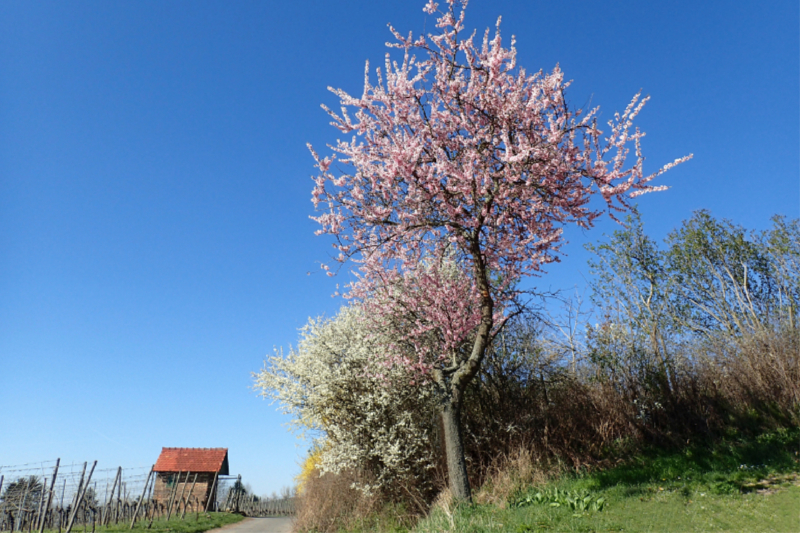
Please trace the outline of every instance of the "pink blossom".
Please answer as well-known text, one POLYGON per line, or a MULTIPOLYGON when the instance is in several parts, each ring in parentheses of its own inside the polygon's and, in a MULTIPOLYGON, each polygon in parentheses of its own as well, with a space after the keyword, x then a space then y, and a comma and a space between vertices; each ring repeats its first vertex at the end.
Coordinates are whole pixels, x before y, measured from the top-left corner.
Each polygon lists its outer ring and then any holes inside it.
MULTIPOLYGON (((422 37, 404 36, 390 27, 396 41, 388 45, 403 51, 399 61, 386 60, 373 85, 367 63, 363 94, 357 98, 339 89, 330 89, 341 101, 342 113, 327 110, 335 127, 352 136, 331 146, 333 154, 323 159, 311 148, 319 170, 312 195, 321 231, 335 237, 340 261, 355 260, 360 266, 357 281, 350 286, 349 296, 367 302, 370 317, 378 324, 390 319, 404 321, 406 342, 417 351, 417 362, 398 358, 395 362, 426 372, 445 364, 474 335, 479 323, 495 331, 509 303, 517 296, 517 282, 524 276, 540 273, 543 266, 558 259, 564 225, 572 223, 588 229, 599 215, 627 210, 630 197, 666 188, 649 185, 654 178, 692 156, 680 158, 653 173, 644 175, 640 141, 645 134, 632 126, 648 99, 636 94, 622 113, 615 114, 604 134, 597 125, 598 108, 577 111, 568 107, 564 94, 569 84, 559 67, 530 74, 517 66, 514 41, 505 49, 498 24, 493 37, 487 29, 479 45, 462 32, 466 2, 448 1, 449 9, 438 17, 439 34, 422 37), (599 194, 605 202, 605 209, 590 207, 592 197, 599 194), (333 161, 343 170, 334 172, 333 161)), ((424 12, 433 14, 439 5, 430 0, 424 12)))

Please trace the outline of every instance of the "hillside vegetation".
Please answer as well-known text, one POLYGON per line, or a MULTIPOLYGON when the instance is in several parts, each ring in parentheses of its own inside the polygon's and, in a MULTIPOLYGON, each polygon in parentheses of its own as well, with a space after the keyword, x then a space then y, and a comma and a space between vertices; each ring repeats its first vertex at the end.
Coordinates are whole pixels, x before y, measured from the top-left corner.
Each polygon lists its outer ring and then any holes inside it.
POLYGON ((495 338, 479 375, 467 391, 461 416, 470 482, 476 488, 473 505, 449 505, 440 424, 434 413, 436 398, 424 381, 380 362, 381 345, 402 342, 402 331, 365 327, 358 302, 346 307, 334 318, 311 321, 296 349, 285 356, 277 354, 258 375, 258 384, 317 439, 303 473, 297 527, 301 531, 377 530, 460 531, 657 531, 758 530, 787 531, 797 524, 798 427, 800 422, 800 329, 797 322, 800 299, 800 223, 776 216, 771 229, 756 234, 700 210, 659 244, 648 237, 638 216, 628 218, 627 225, 594 247, 589 301, 555 295, 515 316, 495 338))

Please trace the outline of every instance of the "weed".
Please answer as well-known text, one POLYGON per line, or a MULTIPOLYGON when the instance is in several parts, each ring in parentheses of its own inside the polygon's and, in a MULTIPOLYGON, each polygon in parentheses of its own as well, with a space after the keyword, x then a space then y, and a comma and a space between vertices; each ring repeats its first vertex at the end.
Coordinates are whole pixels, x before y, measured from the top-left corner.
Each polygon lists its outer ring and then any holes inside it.
POLYGON ((602 511, 605 506, 605 498, 590 494, 588 490, 584 489, 578 490, 564 490, 557 487, 549 489, 531 491, 524 495, 518 496, 511 504, 512 507, 522 507, 535 504, 556 507, 564 506, 576 512, 598 511, 602 511))

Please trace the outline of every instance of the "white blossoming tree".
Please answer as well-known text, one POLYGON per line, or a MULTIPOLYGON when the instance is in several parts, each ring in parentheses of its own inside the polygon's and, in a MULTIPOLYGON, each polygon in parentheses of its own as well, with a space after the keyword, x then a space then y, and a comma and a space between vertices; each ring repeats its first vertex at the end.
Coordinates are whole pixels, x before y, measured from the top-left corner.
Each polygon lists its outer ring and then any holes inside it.
POLYGON ((369 472, 374 480, 373 484, 357 487, 365 491, 387 488, 401 480, 416 479, 418 489, 426 489, 429 477, 426 472, 434 467, 435 453, 431 446, 434 410, 430 383, 411 382, 402 366, 381 365, 381 355, 392 345, 396 350, 398 343, 386 332, 378 331, 363 319, 363 307, 352 305, 343 308, 333 319, 311 319, 302 330, 298 345, 285 354, 278 351, 266 361, 262 370, 254 374, 255 386, 264 397, 280 403, 282 412, 291 415, 296 429, 317 439, 321 452, 319 467, 320 471, 337 473, 349 469, 369 472))

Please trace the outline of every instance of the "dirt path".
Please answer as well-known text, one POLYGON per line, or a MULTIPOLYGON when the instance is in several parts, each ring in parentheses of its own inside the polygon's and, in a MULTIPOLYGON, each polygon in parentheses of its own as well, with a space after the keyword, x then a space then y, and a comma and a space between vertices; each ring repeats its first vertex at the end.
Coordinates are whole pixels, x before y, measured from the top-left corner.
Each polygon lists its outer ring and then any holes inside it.
POLYGON ((206 533, 290 533, 292 529, 292 518, 288 517, 268 517, 266 518, 247 518, 240 522, 228 525, 221 528, 211 530, 206 533))

